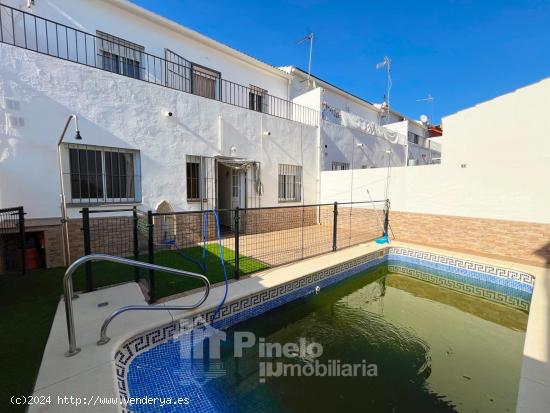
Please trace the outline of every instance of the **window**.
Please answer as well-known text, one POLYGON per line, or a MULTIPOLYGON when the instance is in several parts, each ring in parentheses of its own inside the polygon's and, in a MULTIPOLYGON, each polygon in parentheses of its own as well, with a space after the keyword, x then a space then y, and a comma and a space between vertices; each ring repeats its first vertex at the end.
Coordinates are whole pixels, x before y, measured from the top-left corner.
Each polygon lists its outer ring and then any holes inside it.
POLYGON ((221 74, 205 67, 194 64, 192 64, 192 93, 207 98, 219 100, 220 92, 220 86, 221 74))
POLYGON ((91 202, 115 203, 120 202, 135 202, 140 199, 136 197, 139 187, 139 152, 129 150, 113 148, 103 148, 88 146, 70 145, 68 148, 71 200, 76 203, 91 202))
POLYGON ((345 162, 339 162, 333 161, 332 164, 332 169, 333 171, 342 170, 349 170, 350 166, 350 164, 345 162))
POLYGON ((424 145, 425 143, 425 138, 424 138, 417 134, 412 132, 408 132, 408 139, 409 143, 413 143, 419 145, 424 145))
POLYGON ((255 86, 251 85, 249 91, 249 109, 260 112, 264 112, 264 108, 267 102, 267 90, 262 89, 255 86))
POLYGON ((186 162, 186 172, 187 194, 187 200, 194 201, 200 200, 200 169, 201 161, 200 156, 196 156, 188 155, 186 162))
POLYGON ((411 143, 418 144, 419 142, 419 136, 416 134, 412 132, 408 132, 408 141, 411 143))
POLYGON ((301 201, 301 189, 302 167, 297 165, 291 165, 279 164, 278 186, 279 190, 279 201, 301 201))
POLYGON ((97 31, 97 47, 102 69, 112 72, 122 74, 122 75, 138 79, 143 79, 141 72, 142 69, 140 63, 143 59, 142 54, 144 51, 144 47, 134 43, 132 43, 121 38, 97 31))

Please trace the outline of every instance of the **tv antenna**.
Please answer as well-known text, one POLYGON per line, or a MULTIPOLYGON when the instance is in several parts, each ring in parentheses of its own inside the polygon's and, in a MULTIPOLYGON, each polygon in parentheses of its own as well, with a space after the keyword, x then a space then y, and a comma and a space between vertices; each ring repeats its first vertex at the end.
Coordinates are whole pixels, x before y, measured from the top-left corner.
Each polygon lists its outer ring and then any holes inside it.
POLYGON ((384 97, 384 102, 383 106, 386 110, 386 122, 389 123, 390 105, 390 93, 392 85, 391 72, 391 60, 388 56, 384 56, 383 60, 376 65, 376 69, 381 69, 385 68, 387 72, 387 84, 386 93, 384 97))
POLYGON ((308 86, 311 74, 312 54, 313 45, 314 39, 314 32, 311 32, 305 36, 296 43, 297 44, 301 44, 307 41, 309 41, 309 50, 308 71, 308 76, 307 78, 308 82, 308 86))
POLYGON ((427 97, 415 100, 417 101, 415 102, 424 102, 430 105, 430 116, 433 122, 434 116, 434 104, 435 98, 430 94, 428 94, 427 97))

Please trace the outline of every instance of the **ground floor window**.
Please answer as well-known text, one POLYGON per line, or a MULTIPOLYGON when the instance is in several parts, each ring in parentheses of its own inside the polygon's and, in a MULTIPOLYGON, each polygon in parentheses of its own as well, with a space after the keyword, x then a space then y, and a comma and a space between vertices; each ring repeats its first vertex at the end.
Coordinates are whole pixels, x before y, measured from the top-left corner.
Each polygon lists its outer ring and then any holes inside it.
POLYGON ((279 164, 278 185, 278 193, 279 201, 300 201, 301 199, 302 166, 297 165, 279 164))
POLYGON ((332 169, 333 171, 342 170, 349 170, 350 168, 350 164, 346 162, 339 162, 333 161, 332 164, 332 169))
POLYGON ((140 200, 139 191, 140 186, 139 165, 139 151, 116 148, 101 147, 78 145, 69 145, 68 150, 68 156, 71 198, 71 202, 80 203, 105 203, 136 202, 140 200))
POLYGON ((201 161, 200 156, 187 155, 186 160, 186 173, 187 195, 187 201, 200 201, 200 171, 201 161))

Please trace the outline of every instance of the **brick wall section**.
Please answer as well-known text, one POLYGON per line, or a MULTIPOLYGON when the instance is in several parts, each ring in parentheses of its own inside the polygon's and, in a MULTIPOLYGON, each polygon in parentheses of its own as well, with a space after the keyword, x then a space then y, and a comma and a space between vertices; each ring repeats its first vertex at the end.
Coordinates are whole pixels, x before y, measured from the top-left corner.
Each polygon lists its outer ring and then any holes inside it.
POLYGON ((46 250, 46 267, 50 268, 62 266, 64 265, 64 257, 63 246, 62 229, 60 224, 55 226, 50 226, 42 228, 32 228, 32 231, 39 230, 44 230, 44 242, 46 250))
POLYGON ((438 215, 390 211, 390 224, 397 240, 464 252, 533 265, 550 267, 550 224, 543 224, 523 222, 438 215))
POLYGON ((241 233, 248 235, 298 228, 303 225, 307 226, 316 224, 319 216, 319 207, 296 207, 294 208, 278 208, 259 210, 250 210, 241 213, 241 233))

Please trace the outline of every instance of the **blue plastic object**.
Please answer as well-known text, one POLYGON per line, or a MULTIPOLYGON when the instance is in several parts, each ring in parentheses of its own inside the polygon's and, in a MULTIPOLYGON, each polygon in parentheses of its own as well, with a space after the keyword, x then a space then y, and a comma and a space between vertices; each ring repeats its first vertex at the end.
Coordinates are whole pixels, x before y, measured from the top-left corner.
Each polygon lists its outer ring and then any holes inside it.
POLYGON ((218 213, 214 210, 209 210, 204 213, 203 228, 203 260, 205 267, 206 261, 206 253, 207 231, 207 227, 209 212, 212 212, 215 218, 216 222, 218 242, 219 248, 219 252, 225 283, 225 290, 224 295, 222 300, 218 306, 211 319, 213 323, 226 300, 228 291, 228 279, 226 270, 222 244, 221 241, 221 234, 219 218, 218 213))
POLYGON ((383 236, 375 240, 376 243, 379 244, 389 244, 389 240, 387 235, 383 235, 383 236))

